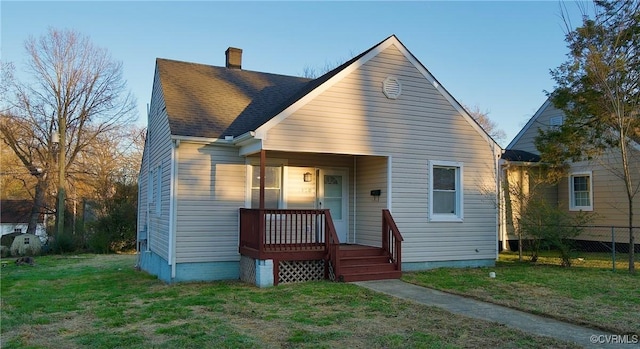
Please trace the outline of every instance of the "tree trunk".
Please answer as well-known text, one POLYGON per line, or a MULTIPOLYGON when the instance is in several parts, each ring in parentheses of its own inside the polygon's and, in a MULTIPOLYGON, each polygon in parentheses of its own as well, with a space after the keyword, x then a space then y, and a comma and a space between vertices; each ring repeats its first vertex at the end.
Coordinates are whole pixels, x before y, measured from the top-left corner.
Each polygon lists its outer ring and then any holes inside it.
POLYGON ((635 260, 634 255, 635 245, 634 239, 633 216, 633 201, 630 197, 629 204, 629 271, 631 274, 635 274, 635 260))
POLYGON ((40 216, 42 213, 42 209, 44 205, 45 196, 45 192, 47 185, 46 178, 45 180, 42 176, 38 176, 37 181, 32 209, 30 215, 27 231, 28 234, 35 234, 40 216))

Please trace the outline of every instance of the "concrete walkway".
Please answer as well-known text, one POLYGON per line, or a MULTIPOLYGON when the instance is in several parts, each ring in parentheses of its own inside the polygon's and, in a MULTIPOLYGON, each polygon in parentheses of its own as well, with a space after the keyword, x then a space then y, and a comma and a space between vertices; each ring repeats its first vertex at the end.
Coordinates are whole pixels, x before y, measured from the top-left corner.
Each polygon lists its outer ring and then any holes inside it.
MULTIPOLYGON (((578 326, 501 306, 443 292, 407 283, 400 280, 381 280, 375 281, 354 282, 354 284, 379 292, 425 305, 438 307, 450 312, 473 318, 495 322, 533 334, 555 338, 567 342, 573 342, 585 348, 640 348, 640 343, 630 344, 618 344, 624 340, 623 336, 578 326)), ((630 341, 635 338, 627 336, 626 340, 630 341)))

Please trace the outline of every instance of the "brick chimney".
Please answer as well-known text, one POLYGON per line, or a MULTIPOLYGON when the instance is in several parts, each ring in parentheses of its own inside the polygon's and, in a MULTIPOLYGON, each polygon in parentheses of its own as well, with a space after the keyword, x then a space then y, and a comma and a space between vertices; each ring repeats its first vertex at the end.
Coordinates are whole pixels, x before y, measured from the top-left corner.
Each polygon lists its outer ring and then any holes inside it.
POLYGON ((241 69, 242 61, 242 49, 231 47, 230 47, 225 51, 226 59, 226 66, 227 68, 236 69, 241 69))

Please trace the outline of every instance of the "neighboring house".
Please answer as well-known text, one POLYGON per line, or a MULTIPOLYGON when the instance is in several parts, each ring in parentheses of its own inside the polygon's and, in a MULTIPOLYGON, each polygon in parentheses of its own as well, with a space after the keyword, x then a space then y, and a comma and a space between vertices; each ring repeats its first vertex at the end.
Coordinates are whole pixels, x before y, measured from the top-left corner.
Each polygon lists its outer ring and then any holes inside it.
MULTIPOLYGON (((33 201, 29 200, 1 200, 0 205, 0 225, 2 236, 12 234, 16 235, 26 233, 31 212, 33 205, 33 201)), ((46 214, 40 214, 35 234, 40 237, 41 242, 45 243, 47 239, 46 226, 46 214)))
MULTIPOLYGON (((513 187, 519 188, 520 193, 527 195, 534 190, 542 192, 545 199, 572 214, 580 211, 594 213, 595 219, 591 224, 594 227, 586 229, 577 239, 582 240, 608 242, 612 241, 612 228, 613 226, 616 243, 628 243, 628 200, 624 183, 620 177, 622 173, 620 155, 614 151, 609 151, 592 160, 570 163, 567 177, 563 178, 556 185, 535 185, 533 179, 540 164, 539 152, 536 148, 535 141, 539 129, 545 130, 562 125, 564 118, 564 113, 547 100, 532 117, 506 148, 503 158, 503 175, 513 187)), ((512 201, 505 206, 507 223, 501 231, 500 239, 504 248, 508 240, 517 240, 513 227, 519 213, 519 204, 518 199, 512 191, 512 201)), ((640 145, 631 139, 631 148, 632 158, 630 171, 637 186, 640 181, 640 145)), ((640 226, 640 193, 633 201, 635 221, 635 226, 640 226)), ((505 191, 505 198, 511 194, 505 191)))
POLYGON ((240 49, 228 48, 225 68, 157 58, 148 123, 148 130, 139 179, 138 242, 141 268, 167 282, 205 280, 240 279, 261 285, 320 278, 346 281, 398 277, 401 270, 420 270, 443 266, 492 266, 497 256, 497 168, 501 149, 395 36, 391 36, 316 80, 243 70, 240 49))

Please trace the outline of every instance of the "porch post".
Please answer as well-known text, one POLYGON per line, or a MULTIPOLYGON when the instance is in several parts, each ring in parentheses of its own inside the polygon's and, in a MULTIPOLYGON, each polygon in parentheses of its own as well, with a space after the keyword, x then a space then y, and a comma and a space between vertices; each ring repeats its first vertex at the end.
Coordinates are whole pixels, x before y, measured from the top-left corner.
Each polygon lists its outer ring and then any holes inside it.
POLYGON ((266 164, 266 153, 264 149, 261 149, 260 154, 260 178, 259 201, 259 209, 264 211, 265 207, 265 186, 266 164))

